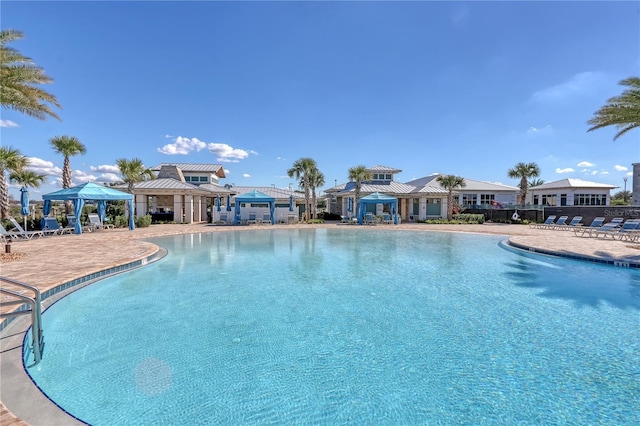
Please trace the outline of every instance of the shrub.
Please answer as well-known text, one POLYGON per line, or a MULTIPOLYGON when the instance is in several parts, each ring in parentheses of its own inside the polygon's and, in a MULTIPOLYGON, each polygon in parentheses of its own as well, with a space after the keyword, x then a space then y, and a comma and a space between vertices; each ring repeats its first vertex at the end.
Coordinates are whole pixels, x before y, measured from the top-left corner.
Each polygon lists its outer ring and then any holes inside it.
POLYGON ((453 215, 453 220, 455 221, 459 221, 463 223, 483 224, 485 219, 485 218, 484 214, 471 214, 463 213, 465 214, 461 214, 453 215))
POLYGON ((145 227, 149 227, 151 224, 152 219, 151 215, 145 215, 136 219, 136 227, 142 228, 145 227))
POLYGON ((114 222, 113 222, 116 228, 128 227, 129 225, 127 216, 119 215, 115 217, 114 222))

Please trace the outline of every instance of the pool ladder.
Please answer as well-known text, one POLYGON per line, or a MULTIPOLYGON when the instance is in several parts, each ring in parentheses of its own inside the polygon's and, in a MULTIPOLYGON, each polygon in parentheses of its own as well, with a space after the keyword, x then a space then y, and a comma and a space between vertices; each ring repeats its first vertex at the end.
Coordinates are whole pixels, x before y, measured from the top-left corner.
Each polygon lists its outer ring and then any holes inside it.
POLYGON ((41 294, 38 288, 27 284, 4 277, 0 277, 0 284, 8 283, 13 286, 34 292, 34 297, 27 296, 20 292, 8 289, 0 285, 0 293, 8 295, 10 300, 0 300, 0 308, 8 306, 21 305, 18 309, 7 313, 0 313, 0 318, 12 318, 22 315, 31 314, 31 347, 29 348, 33 354, 34 360, 34 365, 40 362, 42 358, 44 349, 44 344, 41 313, 41 294))

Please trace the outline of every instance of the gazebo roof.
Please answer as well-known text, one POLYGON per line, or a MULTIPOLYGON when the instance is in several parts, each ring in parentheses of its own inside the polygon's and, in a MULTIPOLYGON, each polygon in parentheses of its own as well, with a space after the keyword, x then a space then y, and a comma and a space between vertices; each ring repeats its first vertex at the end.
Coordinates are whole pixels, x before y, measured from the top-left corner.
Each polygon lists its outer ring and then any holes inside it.
POLYGON ((59 190, 42 196, 43 200, 71 200, 75 199, 94 200, 132 200, 134 195, 104 186, 89 182, 86 183, 70 188, 59 190))

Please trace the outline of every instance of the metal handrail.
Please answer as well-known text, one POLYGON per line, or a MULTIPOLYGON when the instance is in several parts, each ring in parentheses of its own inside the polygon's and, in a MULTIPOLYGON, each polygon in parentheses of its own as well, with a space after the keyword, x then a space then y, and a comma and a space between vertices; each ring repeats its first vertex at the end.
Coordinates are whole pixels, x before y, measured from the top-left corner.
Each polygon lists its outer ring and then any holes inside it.
MULTIPOLYGON (((0 288, 0 292, 17 298, 31 305, 32 335, 32 350, 34 354, 34 365, 40 362, 43 352, 44 346, 41 313, 41 294, 38 288, 21 282, 4 277, 0 277, 0 281, 4 281, 14 285, 34 292, 34 297, 30 297, 14 291, 3 288, 0 288)), ((0 317, 13 317, 26 314, 30 311, 18 311, 0 315, 0 317)), ((0 302, 0 306, 7 306, 17 304, 17 301, 0 302)))

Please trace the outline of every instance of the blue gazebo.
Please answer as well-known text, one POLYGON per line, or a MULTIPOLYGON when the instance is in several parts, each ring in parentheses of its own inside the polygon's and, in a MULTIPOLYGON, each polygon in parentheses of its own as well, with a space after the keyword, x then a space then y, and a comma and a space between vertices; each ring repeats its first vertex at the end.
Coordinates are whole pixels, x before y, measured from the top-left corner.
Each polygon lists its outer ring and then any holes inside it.
POLYGON ((237 225, 240 223, 241 211, 240 203, 268 203, 270 212, 270 219, 272 224, 276 222, 274 221, 275 205, 275 198, 256 190, 243 194, 239 194, 234 197, 235 203, 235 207, 234 224, 237 225))
POLYGON ((365 213, 365 204, 389 204, 389 210, 393 218, 394 224, 398 224, 398 202, 397 198, 384 194, 377 192, 373 193, 359 199, 358 206, 358 223, 363 224, 365 213))
POLYGON ((82 234, 82 225, 80 219, 85 200, 91 200, 98 201, 98 213, 102 222, 104 222, 106 211, 106 201, 121 200, 127 200, 129 209, 129 229, 134 230, 135 226, 133 202, 133 195, 104 186, 89 182, 74 187, 60 190, 42 196, 44 201, 43 212, 45 217, 51 212, 51 203, 53 200, 64 201, 71 200, 74 204, 74 214, 78 220, 76 220, 74 233, 78 234, 82 234))

